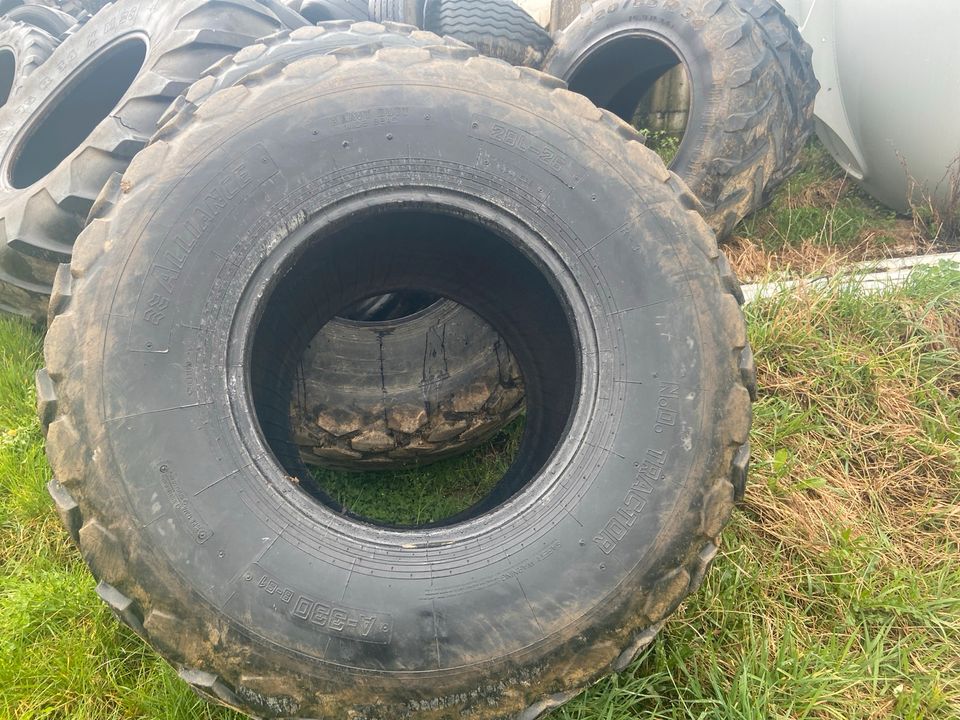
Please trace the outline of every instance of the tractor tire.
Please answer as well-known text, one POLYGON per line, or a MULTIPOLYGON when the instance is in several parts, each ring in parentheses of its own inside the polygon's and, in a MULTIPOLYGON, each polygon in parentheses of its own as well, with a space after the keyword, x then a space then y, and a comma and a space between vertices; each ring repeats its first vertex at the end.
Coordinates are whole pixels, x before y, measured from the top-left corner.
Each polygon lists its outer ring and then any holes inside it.
POLYGON ((55 475, 50 492, 99 583, 99 594, 123 620, 180 669, 180 676, 209 699, 267 718, 538 717, 608 672, 624 669, 704 577, 747 472, 752 372, 738 285, 689 193, 630 128, 541 73, 485 58, 438 38, 432 47, 356 49, 275 66, 181 111, 128 167, 115 206, 105 202, 78 241, 72 267, 60 270, 45 347, 46 369, 38 374, 39 410, 55 475), (302 352, 320 327, 355 300, 414 287, 467 305, 499 331, 514 351, 527 385, 527 421, 517 458, 496 488, 468 511, 427 527, 387 527, 353 513, 321 492, 299 459, 288 416, 302 352))
POLYGON ((531 16, 511 0, 427 0, 424 11, 424 28, 440 35, 454 37, 477 49, 484 55, 504 60, 513 65, 539 68, 553 45, 553 39, 531 16))
POLYGON ((16 104, 20 90, 26 79, 36 71, 53 53, 57 45, 57 40, 35 26, 12 21, 4 17, 0 19, 0 109, 10 103, 16 104))
MULTIPOLYGON (((484 443, 523 411, 523 389, 516 363, 500 336, 472 312, 447 300, 422 309, 403 303, 403 296, 395 295, 362 304, 353 320, 337 318, 319 332, 302 362, 297 384, 300 390, 293 402, 293 428, 303 459, 310 464, 352 470, 390 469, 415 461, 421 465, 448 458, 484 443), (344 366, 339 358, 353 358, 357 361, 344 366)), ((197 107, 217 91, 237 85, 254 73, 301 59, 363 46, 366 53, 385 47, 433 46, 436 38, 414 36, 412 26, 341 21, 275 34, 218 63, 169 109, 160 125, 175 118, 185 107, 197 107)))
POLYGON ((122 172, 155 131, 157 122, 173 100, 213 63, 279 28, 278 20, 255 0, 164 0, 162 13, 156 3, 121 0, 108 6, 64 40, 45 64, 27 79, 20 94, 21 101, 0 109, 0 171, 7 180, 0 186, 0 310, 38 320, 44 317, 57 266, 70 258, 73 241, 85 225, 92 204, 112 173, 122 172))
POLYGON ((60 39, 77 24, 77 20, 74 16, 57 9, 40 5, 28 5, 24 4, 10 9, 4 13, 4 17, 11 21, 24 23, 35 27, 45 32, 54 38, 60 39))
POLYGON ((785 126, 786 130, 781 163, 773 175, 771 182, 772 186, 778 186, 791 177, 798 167, 802 152, 813 134, 815 101, 820 89, 812 64, 813 49, 801 36, 799 29, 776 0, 737 0, 738 5, 755 20, 765 36, 767 45, 775 50, 775 57, 780 65, 785 81, 783 85, 785 96, 782 106, 789 114, 785 126))
POLYGON ((639 102, 666 70, 681 63, 689 79, 691 100, 688 123, 671 169, 687 182, 704 207, 704 216, 720 238, 726 238, 743 218, 765 205, 799 159, 799 138, 808 136, 812 98, 791 89, 796 77, 786 75, 764 26, 740 8, 749 0, 717 0, 707 3, 691 0, 645 3, 639 15, 631 3, 614 4, 601 0, 588 8, 557 37, 555 46, 544 65, 545 71, 565 80, 570 87, 631 123, 639 102))

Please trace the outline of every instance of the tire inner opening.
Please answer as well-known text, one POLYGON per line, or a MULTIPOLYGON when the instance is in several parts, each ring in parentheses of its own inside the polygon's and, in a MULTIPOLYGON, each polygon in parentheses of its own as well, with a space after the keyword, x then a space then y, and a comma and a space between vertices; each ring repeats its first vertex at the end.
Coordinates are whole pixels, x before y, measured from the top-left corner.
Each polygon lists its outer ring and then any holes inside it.
MULTIPOLYGON (((579 384, 579 343, 566 306, 538 266, 489 221, 438 206, 426 208, 421 204, 370 210, 339 225, 319 231, 301 245, 296 256, 262 302, 260 316, 253 333, 248 379, 259 428, 275 457, 297 488, 328 508, 368 524, 396 527, 450 526, 490 512, 520 492, 536 476, 560 444, 575 406, 579 384), (479 470, 469 459, 449 469, 467 502, 460 506, 448 503, 444 518, 429 510, 401 523, 353 510, 348 499, 360 490, 365 474, 348 483, 342 474, 312 473, 303 461, 293 428, 291 409, 297 401, 299 372, 305 351, 321 328, 363 298, 400 292, 447 298, 471 309, 498 332, 513 354, 523 376, 527 410, 525 418, 477 451, 478 455, 494 453, 501 464, 501 476, 490 479, 463 477, 479 470)), ((396 473, 398 500, 411 490, 403 487, 406 470, 396 473)))
POLYGON ((599 106, 612 112, 647 136, 647 145, 656 151, 668 166, 676 158, 687 127, 692 100, 689 75, 681 59, 670 46, 652 37, 640 36, 627 36, 612 40, 595 49, 575 71, 569 81, 570 89, 587 97, 599 106))
POLYGON ((9 172, 11 185, 18 190, 29 187, 50 173, 85 141, 95 129, 117 106, 138 75, 146 58, 147 46, 139 37, 132 37, 117 44, 105 52, 95 57, 79 70, 72 80, 59 90, 43 114, 34 123, 22 141, 9 172))
POLYGON ((16 74, 16 59, 13 53, 7 49, 0 52, 0 107, 4 106, 9 100, 12 92, 16 74))

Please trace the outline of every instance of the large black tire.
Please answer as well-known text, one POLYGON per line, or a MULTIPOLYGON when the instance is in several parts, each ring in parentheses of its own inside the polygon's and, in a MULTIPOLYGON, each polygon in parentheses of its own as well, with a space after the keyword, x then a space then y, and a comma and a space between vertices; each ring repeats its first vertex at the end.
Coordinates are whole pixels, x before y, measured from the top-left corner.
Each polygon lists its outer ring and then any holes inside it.
POLYGON ((721 238, 727 237, 742 219, 768 202, 777 186, 797 164, 802 138, 808 137, 812 97, 794 92, 795 74, 786 75, 771 40, 759 22, 740 8, 749 0, 717 0, 707 3, 694 0, 644 4, 642 14, 635 11, 632 3, 598 1, 560 33, 543 69, 567 81, 570 87, 629 122, 640 98, 669 67, 682 63, 690 80, 692 101, 687 128, 670 168, 686 181, 704 206, 705 218, 721 238))
POLYGON ((450 301, 443 301, 419 313, 398 320, 372 323, 335 319, 319 333, 306 352, 297 380, 299 391, 294 398, 292 413, 293 434, 305 463, 355 470, 390 468, 414 461, 422 465, 459 454, 488 440, 523 411, 523 378, 504 340, 487 323, 465 308, 450 301))
POLYGON ((73 241, 84 226, 93 201, 113 173, 122 172, 155 131, 157 121, 175 99, 213 63, 279 28, 279 22, 264 6, 252 0, 164 0, 162 13, 151 3, 121 0, 105 8, 63 42, 46 63, 26 80, 17 104, 0 109, 0 204, 0 310, 37 319, 45 318, 49 292, 58 264, 69 260, 73 241))
POLYGON ((437 38, 436 45, 318 56, 266 70, 179 113, 125 173, 120 201, 84 230, 70 269, 61 272, 38 390, 58 508, 115 613, 179 667, 181 676, 211 699, 268 717, 536 717, 609 671, 625 668, 705 575, 746 473, 752 377, 738 286, 686 188, 626 126, 540 73, 465 54, 437 38), (421 288, 468 305, 504 334, 522 367, 528 398, 526 430, 515 464, 493 492, 451 523, 417 529, 374 526, 324 496, 297 459, 286 416, 302 347, 337 309, 372 292, 421 288))
POLYGON ((799 29, 776 0, 737 0, 739 6, 754 18, 763 32, 768 46, 775 49, 775 56, 780 65, 785 81, 783 85, 784 99, 783 107, 789 114, 785 127, 784 145, 781 164, 773 174, 771 185, 775 187, 789 178, 799 166, 802 151, 813 134, 815 101, 821 86, 815 76, 812 61, 813 51, 810 45, 802 38, 799 29))
MULTIPOLYGON (((443 302, 406 317, 385 322, 351 322, 335 319, 318 334, 303 362, 293 409, 294 434, 304 459, 309 463, 353 470, 386 469, 416 460, 420 465, 440 460, 483 443, 523 411, 523 388, 515 362, 501 337, 477 316, 456 303, 443 302), (352 358, 356 361, 343 365, 341 358, 352 358)), ((433 46, 436 38, 412 36, 413 27, 341 21, 275 34, 218 63, 169 109, 161 124, 175 118, 185 107, 201 105, 209 96, 271 66, 285 65, 307 56, 317 56, 363 45, 367 53, 383 47, 433 46)), ((383 303, 368 304, 367 313, 383 310, 383 303)), ((116 191, 120 182, 118 177, 111 186, 116 191)))
POLYGON ((58 41, 47 33, 34 26, 12 21, 6 18, 0 18, 0 108, 12 103, 16 104, 18 95, 27 78, 49 59, 56 47, 58 41))
POLYGON ((423 28, 441 35, 454 37, 478 49, 482 54, 507 61, 511 64, 539 68, 553 45, 553 39, 530 15, 511 0, 427 0, 424 10, 423 28))
POLYGON ((21 5, 5 11, 4 16, 11 21, 24 23, 40 29, 55 38, 61 38, 77 24, 77 20, 74 16, 57 9, 40 5, 21 5))

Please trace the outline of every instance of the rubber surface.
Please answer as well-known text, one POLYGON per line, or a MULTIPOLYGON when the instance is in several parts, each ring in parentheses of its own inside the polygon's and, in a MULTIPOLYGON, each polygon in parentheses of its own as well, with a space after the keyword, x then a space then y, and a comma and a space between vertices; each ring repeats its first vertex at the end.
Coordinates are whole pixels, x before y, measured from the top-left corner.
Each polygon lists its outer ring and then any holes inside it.
POLYGON ((56 39, 42 30, 32 25, 12 21, 5 17, 0 17, 0 53, 10 61, 4 64, 4 72, 0 84, 0 107, 17 102, 17 98, 27 78, 35 72, 53 53, 58 43, 56 39))
POLYGON ((354 470, 366 470, 394 467, 416 461, 420 466, 460 454, 486 441, 522 412, 524 395, 522 376, 504 340, 483 320, 459 304, 445 301, 416 315, 391 322, 361 323, 335 319, 319 333, 304 357, 292 411, 294 434, 305 462, 354 470))
POLYGON ((441 35, 454 37, 478 49, 482 54, 507 61, 511 64, 539 68, 553 44, 552 38, 531 16, 511 0, 428 0, 424 12, 424 28, 441 35))
MULTIPOLYGON (((301 363, 300 390, 293 404, 293 424, 302 455, 307 462, 356 470, 393 467, 415 460, 421 465, 461 453, 486 441, 519 414, 523 407, 523 386, 516 363, 501 337, 474 314, 448 301, 403 320, 358 323, 334 320, 318 334, 301 363)), ((287 64, 307 56, 348 53, 360 45, 367 54, 377 48, 436 44, 435 36, 411 37, 409 30, 387 23, 388 33, 378 24, 341 21, 272 35, 230 57, 225 57, 170 107, 160 125, 172 120, 187 106, 201 105, 206 98, 264 69, 287 64)))
POLYGON ((369 0, 368 11, 370 19, 377 22, 394 22, 423 27, 424 4, 427 0, 369 0))
POLYGON ((756 20, 765 37, 768 46, 775 49, 775 56, 780 65, 785 81, 783 85, 785 96, 782 107, 788 114, 785 126, 784 146, 781 163, 774 172, 772 183, 778 185, 790 177, 798 166, 801 152, 813 134, 814 125, 813 121, 815 101, 820 88, 812 64, 813 49, 802 37, 796 24, 787 15, 780 3, 775 0, 737 0, 739 6, 756 20))
POLYGON ((737 285, 688 191, 626 126, 541 74, 481 57, 464 61, 464 49, 436 40, 437 45, 305 58, 217 93, 197 108, 184 107, 126 172, 115 206, 106 201, 79 240, 71 268, 60 271, 37 396, 57 481, 50 487, 59 511, 100 583, 98 592, 119 617, 180 668, 180 676, 208 698, 265 717, 538 717, 605 673, 627 667, 686 595, 698 587, 717 552, 717 539, 747 474, 752 369, 737 285), (268 341, 299 338, 298 324, 275 316, 298 294, 323 306, 310 325, 383 274, 467 303, 505 333, 528 380, 528 447, 556 449, 504 478, 528 480, 510 499, 452 526, 407 531, 371 526, 322 504, 261 449, 277 428, 251 426, 251 402, 267 420, 275 376, 286 373, 287 346, 268 341), (463 234, 405 233, 437 220, 459 224, 472 212, 496 224, 462 226, 463 234), (380 212, 407 213, 387 236, 333 234, 379 222, 380 212), (168 252, 188 254, 176 269, 159 260, 168 252), (335 156, 338 170, 310 162, 335 156), (365 117, 377 124, 323 119, 365 117))
POLYGON ((632 3, 612 4, 603 0, 587 9, 557 37, 556 45, 545 63, 544 70, 569 82, 570 86, 630 122, 638 99, 669 63, 680 59, 690 79, 692 103, 687 129, 671 169, 685 180, 703 204, 705 218, 721 238, 726 237, 741 219, 765 204, 796 165, 804 139, 809 136, 813 97, 805 91, 796 92, 797 71, 786 73, 778 52, 789 52, 772 31, 767 13, 761 13, 763 24, 742 9, 749 0, 677 0, 644 2, 642 15, 635 14, 632 3), (634 54, 624 43, 646 41, 646 58, 634 54))
MULTIPOLYGON (((278 21, 265 7, 252 0, 162 0, 163 12, 157 12, 160 0, 120 0, 105 8, 63 42, 47 62, 24 83, 20 102, 0 109, 0 173, 5 177, 0 188, 0 310, 36 319, 45 317, 48 297, 58 264, 70 259, 73 241, 84 226, 92 204, 110 175, 124 170, 134 155, 146 144, 170 102, 182 92, 213 63, 279 28, 278 21), (134 32, 149 39, 146 59, 127 91, 68 155, 43 177, 15 188, 9 179, 20 160, 23 134, 41 126, 56 139, 77 133, 75 117, 59 117, 57 126, 43 120, 49 116, 49 104, 74 76, 81 63, 101 56, 119 37, 135 37, 134 32)), ((117 92, 106 79, 95 88, 100 95, 117 92)), ((126 64, 122 72, 134 72, 134 67, 126 64)))
POLYGON ((77 24, 77 18, 67 13, 57 9, 40 5, 22 5, 10 9, 4 13, 6 18, 15 22, 22 22, 34 26, 56 38, 61 38, 77 24))
POLYGON ((290 8, 296 11, 313 24, 330 21, 345 20, 363 21, 368 19, 368 8, 366 0, 290 0, 286 3, 290 8))

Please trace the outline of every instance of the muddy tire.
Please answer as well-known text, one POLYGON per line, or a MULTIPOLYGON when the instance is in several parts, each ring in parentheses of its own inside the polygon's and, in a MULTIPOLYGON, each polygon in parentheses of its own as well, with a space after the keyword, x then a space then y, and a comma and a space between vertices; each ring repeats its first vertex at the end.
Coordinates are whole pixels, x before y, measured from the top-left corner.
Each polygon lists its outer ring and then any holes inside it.
MULTIPOLYGON (((402 315, 388 322, 334 320, 317 335, 302 363, 292 422, 302 456, 308 463, 354 470, 384 469, 415 461, 422 465, 461 453, 486 441, 523 411, 523 388, 515 362, 500 335, 470 311, 451 302, 438 303, 421 311, 402 312, 404 303, 394 295, 394 302, 366 303, 367 318, 389 310, 402 315), (344 365, 342 358, 356 358, 356 362, 344 365)), ((218 91, 238 84, 251 75, 304 58, 363 46, 368 54, 378 48, 432 46, 437 41, 431 36, 419 37, 411 26, 340 21, 275 34, 218 63, 170 107, 161 124, 172 121, 186 108, 196 107, 218 91)))
POLYGON ((124 169, 155 131, 157 122, 172 101, 211 64, 279 28, 278 20, 255 0, 180 0, 164 3, 163 12, 155 12, 154 4, 122 0, 105 8, 63 42, 46 63, 24 83, 18 104, 0 109, 0 171, 5 179, 0 188, 0 310, 42 320, 57 266, 70 258, 73 241, 83 228, 93 202, 111 175, 124 169))
POLYGON ((77 18, 67 13, 53 8, 40 5, 23 5, 9 9, 3 16, 14 22, 21 22, 35 27, 47 33, 55 38, 61 38, 77 24, 77 18))
POLYGON ((0 108, 12 103, 16 104, 19 93, 27 78, 35 72, 53 53, 57 45, 57 40, 47 33, 32 25, 12 21, 5 18, 0 18, 0 108))
POLYGON ((419 313, 393 321, 369 323, 337 319, 321 330, 306 352, 296 380, 300 391, 294 396, 291 419, 294 436, 303 460, 309 464, 364 471, 396 467, 413 462, 423 465, 460 454, 488 440, 522 412, 524 395, 520 371, 504 340, 486 322, 465 308, 450 301, 441 301, 419 313))
POLYGON ((666 70, 680 63, 685 67, 690 86, 691 108, 686 130, 670 168, 685 180, 703 205, 705 218, 721 238, 728 236, 739 221, 768 202, 773 192, 799 160, 798 140, 808 135, 812 98, 791 89, 797 77, 787 76, 763 26, 740 7, 748 0, 716 0, 710 3, 682 0, 678 2, 645 4, 639 16, 630 3, 597 2, 557 36, 556 45, 544 65, 546 71, 567 81, 570 87, 631 123, 640 100, 666 70))
POLYGON ((45 348, 47 368, 38 375, 39 403, 55 477, 50 492, 115 614, 177 665, 182 678, 210 699, 265 717, 538 717, 605 673, 625 668, 705 575, 746 473, 752 378, 739 289, 686 187, 622 123, 535 71, 510 67, 438 38, 435 45, 305 58, 210 96, 198 109, 184 108, 127 169, 117 201, 81 234, 71 268, 61 271, 45 348), (302 348, 338 309, 371 294, 418 287, 468 306, 499 330, 513 349, 527 384, 527 419, 518 457, 496 488, 468 511, 431 527, 392 529, 358 517, 323 494, 299 461, 287 417, 302 348), (367 110, 383 119, 375 123, 320 122, 321 118, 361 118, 367 110))
POLYGON ((393 22, 412 25, 418 27, 423 27, 423 11, 425 0, 369 0, 368 9, 370 19, 377 22, 393 22))
POLYGON ((286 4, 305 18, 311 23, 316 24, 324 22, 343 20, 361 21, 369 19, 367 0, 291 0, 286 4))
POLYGON ((511 64, 539 68, 553 44, 552 38, 530 15, 511 0, 427 0, 424 11, 424 28, 441 35, 454 37, 476 48, 484 55, 504 60, 511 64))
POLYGON ((802 37, 797 26, 788 16, 781 5, 775 0, 737 0, 738 5, 756 20, 766 39, 767 45, 775 50, 775 55, 785 79, 783 86, 784 100, 781 104, 785 111, 789 113, 785 123, 785 133, 781 164, 773 174, 771 184, 776 187, 790 177, 799 165, 802 151, 813 134, 815 101, 821 86, 815 76, 812 63, 813 50, 802 37))

